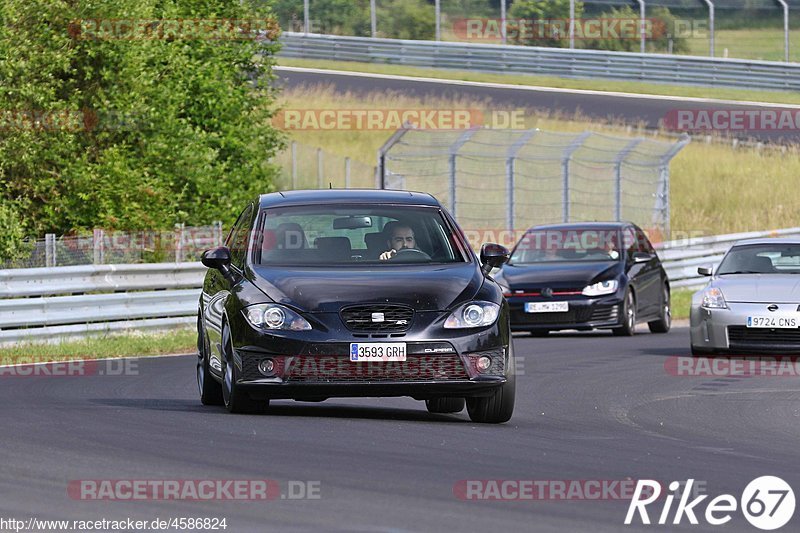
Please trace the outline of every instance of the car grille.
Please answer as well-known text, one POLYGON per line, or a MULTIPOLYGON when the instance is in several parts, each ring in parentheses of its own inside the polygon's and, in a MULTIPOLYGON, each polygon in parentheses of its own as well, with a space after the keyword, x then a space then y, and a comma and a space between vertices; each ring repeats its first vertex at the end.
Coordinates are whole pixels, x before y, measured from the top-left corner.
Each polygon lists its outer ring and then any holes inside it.
POLYGON ((522 310, 512 311, 512 323, 517 324, 529 324, 533 325, 542 324, 571 324, 589 321, 591 309, 583 308, 570 308, 567 312, 545 313, 527 313, 522 310))
POLYGON ((784 348, 793 348, 800 351, 800 329, 790 328, 748 328, 745 326, 727 326, 729 345, 731 349, 753 349, 759 347, 767 348, 771 347, 784 348))
POLYGON ((367 332, 404 332, 410 328, 414 315, 414 310, 406 306, 374 304, 372 305, 361 305, 345 307, 340 311, 340 315, 347 328, 352 331, 367 332), (383 321, 373 321, 376 315, 382 315, 383 321))
POLYGON ((284 378, 287 382, 317 383, 336 382, 387 382, 468 380, 469 378, 460 356, 453 354, 431 356, 409 356, 406 361, 374 361, 359 363, 351 362, 347 356, 326 356, 320 357, 298 356, 290 358, 284 378))

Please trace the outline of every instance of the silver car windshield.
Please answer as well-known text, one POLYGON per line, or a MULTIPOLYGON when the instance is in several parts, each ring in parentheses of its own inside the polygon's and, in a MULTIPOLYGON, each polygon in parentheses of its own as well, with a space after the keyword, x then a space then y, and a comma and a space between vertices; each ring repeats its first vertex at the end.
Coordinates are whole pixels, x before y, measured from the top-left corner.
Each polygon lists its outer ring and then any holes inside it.
POLYGON ((717 275, 748 274, 800 274, 800 244, 760 244, 736 246, 727 254, 718 268, 717 275))

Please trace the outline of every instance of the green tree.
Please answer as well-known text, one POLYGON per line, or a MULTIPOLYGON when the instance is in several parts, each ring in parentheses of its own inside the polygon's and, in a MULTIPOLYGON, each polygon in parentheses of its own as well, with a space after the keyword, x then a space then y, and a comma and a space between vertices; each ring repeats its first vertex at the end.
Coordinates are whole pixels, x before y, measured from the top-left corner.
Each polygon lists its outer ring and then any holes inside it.
MULTIPOLYGON (((509 8, 508 17, 512 20, 507 31, 509 42, 532 46, 569 47, 569 34, 566 28, 570 15, 570 0, 518 0, 509 8), (538 25, 536 21, 543 21, 538 25)), ((577 1, 575 5, 575 19, 580 18, 583 12, 583 2, 577 1)))
POLYGON ((271 83, 276 44, 273 39, 103 39, 89 31, 89 19, 250 19, 270 16, 266 8, 253 8, 234 0, 5 0, 0 6, 0 115, 0 193, 6 199, 19 199, 26 206, 23 223, 37 235, 101 227, 113 229, 169 229, 174 223, 203 224, 218 219, 231 223, 245 199, 270 190, 278 170, 267 161, 283 145, 282 135, 270 123, 275 95, 271 83), (53 117, 64 117, 60 124, 44 126, 22 122, 43 117, 45 124, 53 117))
MULTIPOLYGON (((668 8, 662 7, 656 7, 646 12, 646 50, 650 52, 669 52, 669 40, 672 39, 672 52, 677 53, 690 51, 686 36, 675 35, 675 23, 676 19, 670 12, 668 8)), ((601 19, 623 20, 631 22, 628 27, 635 25, 635 31, 633 35, 625 35, 618 38, 607 37, 602 39, 593 39, 584 41, 582 47, 601 50, 639 52, 641 48, 641 43, 638 32, 640 13, 629 6, 624 6, 620 8, 614 8, 600 15, 601 19)))
POLYGON ((9 201, 0 199, 0 263, 5 263, 11 261, 20 257, 24 252, 29 251, 24 242, 25 232, 22 223, 22 219, 16 205, 9 201))

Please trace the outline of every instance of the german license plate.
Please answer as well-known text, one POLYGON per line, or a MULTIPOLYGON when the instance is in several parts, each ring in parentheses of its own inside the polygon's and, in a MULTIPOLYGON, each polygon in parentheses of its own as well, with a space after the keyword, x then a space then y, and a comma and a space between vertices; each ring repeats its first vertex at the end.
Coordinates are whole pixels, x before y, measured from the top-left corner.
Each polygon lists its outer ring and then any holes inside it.
POLYGON ((798 319, 794 317, 766 316, 747 316, 747 328, 798 328, 798 319))
POLYGON ((525 302, 525 313, 541 313, 564 312, 569 312, 568 302, 525 302))
POLYGON ((387 361, 406 361, 406 343, 350 343, 350 362, 387 361))

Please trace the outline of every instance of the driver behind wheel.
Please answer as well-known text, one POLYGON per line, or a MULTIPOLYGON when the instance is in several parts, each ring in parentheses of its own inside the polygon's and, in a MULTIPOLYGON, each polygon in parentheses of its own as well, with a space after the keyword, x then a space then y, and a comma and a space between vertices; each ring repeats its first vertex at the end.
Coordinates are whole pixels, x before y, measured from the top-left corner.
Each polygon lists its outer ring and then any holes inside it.
POLYGON ((399 250, 406 249, 417 249, 414 233, 410 226, 402 224, 394 224, 388 233, 387 245, 390 249, 384 252, 379 256, 380 260, 388 260, 395 256, 399 250))

